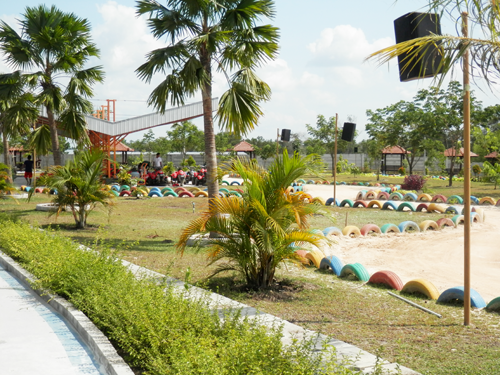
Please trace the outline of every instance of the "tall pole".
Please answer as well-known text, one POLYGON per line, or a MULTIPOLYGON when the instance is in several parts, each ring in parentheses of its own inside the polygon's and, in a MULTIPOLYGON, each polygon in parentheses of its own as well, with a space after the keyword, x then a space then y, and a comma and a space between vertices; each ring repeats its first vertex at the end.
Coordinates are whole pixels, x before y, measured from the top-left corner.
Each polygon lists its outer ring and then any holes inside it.
POLYGON ((277 133, 276 148, 276 157, 278 157, 279 143, 279 136, 280 136, 279 132, 279 128, 277 128, 277 133))
MULTIPOLYGON (((463 78, 464 94, 463 105, 464 127, 464 157, 465 161, 464 166, 464 219, 465 223, 464 228, 464 325, 470 325, 470 237, 471 216, 470 207, 470 96, 469 73, 469 52, 467 47, 463 57, 463 78)), ((464 38, 468 38, 468 16, 467 12, 462 12, 462 30, 464 38)))
POLYGON ((334 191, 333 196, 334 200, 333 205, 336 205, 336 177, 337 171, 336 173, 337 167, 336 169, 337 161, 337 143, 338 123, 338 113, 336 113, 335 126, 335 134, 334 153, 334 163, 333 167, 334 175, 334 182, 333 187, 334 185, 334 191))

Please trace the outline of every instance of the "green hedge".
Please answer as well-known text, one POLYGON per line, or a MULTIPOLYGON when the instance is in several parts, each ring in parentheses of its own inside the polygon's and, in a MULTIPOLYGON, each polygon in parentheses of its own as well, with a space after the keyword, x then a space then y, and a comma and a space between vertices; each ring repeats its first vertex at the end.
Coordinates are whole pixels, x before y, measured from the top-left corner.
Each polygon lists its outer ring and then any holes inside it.
MULTIPOLYGON (((3 250, 38 278, 36 284, 66 298, 87 315, 111 341, 130 366, 139 373, 150 374, 314 374, 320 366, 318 355, 313 355, 312 342, 298 342, 289 347, 282 347, 280 329, 270 329, 240 318, 237 314, 227 314, 223 320, 206 306, 206 302, 202 300, 195 301, 184 298, 170 288, 148 280, 137 280, 118 259, 109 252, 88 251, 80 250, 77 244, 50 231, 41 231, 26 224, 0 218, 0 241, 3 250)), ((350 371, 328 360, 331 368, 325 369, 326 373, 345 374, 350 371)))

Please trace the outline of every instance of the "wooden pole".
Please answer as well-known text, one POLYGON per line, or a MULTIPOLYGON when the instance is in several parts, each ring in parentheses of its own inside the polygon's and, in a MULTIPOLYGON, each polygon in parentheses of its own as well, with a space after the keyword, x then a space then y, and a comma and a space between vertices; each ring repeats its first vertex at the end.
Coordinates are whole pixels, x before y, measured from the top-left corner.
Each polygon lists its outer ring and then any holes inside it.
POLYGON ((334 174, 334 182, 333 186, 334 186, 333 196, 334 200, 333 205, 336 205, 336 177, 337 153, 337 144, 338 124, 338 113, 336 113, 335 126, 335 134, 334 153, 334 164, 333 168, 334 174))
MULTIPOLYGON (((464 54, 463 59, 463 80, 464 92, 463 105, 464 127, 464 215, 464 219, 465 223, 464 228, 464 325, 470 325, 470 289, 471 285, 470 278, 470 228, 471 224, 470 191, 470 96, 469 73, 469 52, 467 48, 464 54)), ((462 12, 462 30, 464 38, 468 38, 468 16, 467 12, 462 12)))
POLYGON ((278 157, 279 141, 279 128, 277 128, 277 133, 276 148, 276 157, 278 157))

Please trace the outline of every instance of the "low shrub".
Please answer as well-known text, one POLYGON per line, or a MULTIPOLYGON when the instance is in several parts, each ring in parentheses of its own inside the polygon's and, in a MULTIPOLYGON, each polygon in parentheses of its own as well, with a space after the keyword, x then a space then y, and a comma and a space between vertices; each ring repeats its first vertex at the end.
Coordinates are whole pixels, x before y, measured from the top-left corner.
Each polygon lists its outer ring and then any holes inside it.
POLYGON ((404 178, 404 182, 401 186, 402 189, 407 190, 413 190, 417 191, 422 190, 426 182, 426 180, 423 176, 417 175, 409 175, 404 178))
MULTIPOLYGON (((68 239, 60 237, 53 231, 41 231, 26 224, 7 220, 0 214, 0 241, 3 250, 38 278, 34 286, 46 288, 66 298, 87 315, 118 349, 124 358, 138 373, 163 374, 313 374, 326 365, 315 355, 313 341, 297 341, 286 347, 282 345, 280 328, 265 327, 241 317, 238 313, 225 313, 222 319, 216 309, 211 310, 205 300, 188 298, 166 283, 145 279, 139 280, 134 277, 115 255, 108 251, 85 251, 68 239)), ((325 373, 346 374, 351 372, 333 361, 335 353, 331 352, 325 373)))

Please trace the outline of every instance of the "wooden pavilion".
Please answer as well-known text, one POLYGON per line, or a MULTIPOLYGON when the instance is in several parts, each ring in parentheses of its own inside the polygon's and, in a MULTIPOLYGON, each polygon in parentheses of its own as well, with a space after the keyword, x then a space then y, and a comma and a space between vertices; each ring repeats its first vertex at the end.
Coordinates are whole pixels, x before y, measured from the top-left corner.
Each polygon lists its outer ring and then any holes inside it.
POLYGON ((406 151, 403 147, 395 145, 397 146, 389 146, 385 147, 382 151, 382 162, 381 171, 383 174, 387 174, 387 171, 394 172, 398 172, 399 168, 403 166, 403 161, 406 155, 412 152, 406 151), (394 162, 394 157, 392 156, 396 156, 399 155, 399 163, 393 164, 395 163, 388 164, 388 155, 390 160, 390 161, 394 162))
POLYGON ((251 159, 255 158, 255 150, 252 145, 245 141, 241 141, 241 142, 234 146, 235 147, 231 150, 237 153, 238 155, 238 152, 242 152, 246 153, 249 157, 251 159))

